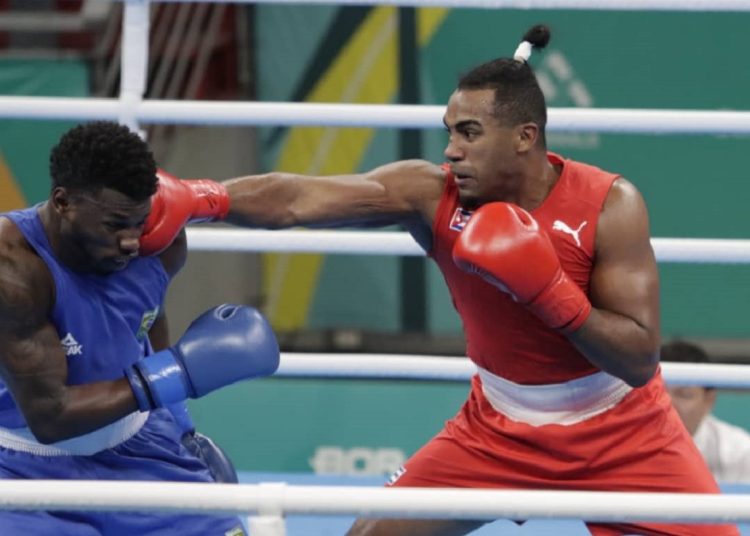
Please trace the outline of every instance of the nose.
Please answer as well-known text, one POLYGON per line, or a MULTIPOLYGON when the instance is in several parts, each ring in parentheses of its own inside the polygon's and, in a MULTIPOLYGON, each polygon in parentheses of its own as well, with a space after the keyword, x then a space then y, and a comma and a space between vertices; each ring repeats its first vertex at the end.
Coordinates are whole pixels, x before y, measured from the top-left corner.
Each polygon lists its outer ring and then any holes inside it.
POLYGON ((452 137, 448 139, 448 143, 444 151, 444 155, 448 161, 455 162, 461 160, 463 157, 463 153, 460 149, 455 142, 452 137))
POLYGON ((138 254, 140 233, 129 233, 119 238, 119 247, 122 253, 131 256, 135 256, 138 254))

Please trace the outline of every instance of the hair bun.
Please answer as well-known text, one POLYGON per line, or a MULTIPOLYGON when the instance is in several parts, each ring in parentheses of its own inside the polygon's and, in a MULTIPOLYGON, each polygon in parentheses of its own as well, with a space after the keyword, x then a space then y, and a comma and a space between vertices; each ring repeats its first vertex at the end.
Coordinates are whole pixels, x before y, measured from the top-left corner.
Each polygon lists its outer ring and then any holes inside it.
POLYGON ((523 36, 522 40, 529 42, 532 47, 541 49, 545 47, 549 42, 551 35, 549 27, 543 24, 538 24, 529 29, 523 36))

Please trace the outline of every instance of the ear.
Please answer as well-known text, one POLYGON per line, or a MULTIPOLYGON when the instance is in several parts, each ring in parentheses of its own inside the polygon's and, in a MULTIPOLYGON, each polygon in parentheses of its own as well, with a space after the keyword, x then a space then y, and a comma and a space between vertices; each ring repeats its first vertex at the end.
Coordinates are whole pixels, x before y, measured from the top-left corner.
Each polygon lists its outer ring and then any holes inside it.
POLYGON ((532 122, 528 122, 516 126, 516 149, 518 153, 527 153, 535 147, 539 138, 540 133, 538 125, 532 122))
POLYGON ((59 214, 63 214, 69 211, 71 207, 71 194, 64 187, 58 186, 51 191, 50 200, 53 207, 59 214))

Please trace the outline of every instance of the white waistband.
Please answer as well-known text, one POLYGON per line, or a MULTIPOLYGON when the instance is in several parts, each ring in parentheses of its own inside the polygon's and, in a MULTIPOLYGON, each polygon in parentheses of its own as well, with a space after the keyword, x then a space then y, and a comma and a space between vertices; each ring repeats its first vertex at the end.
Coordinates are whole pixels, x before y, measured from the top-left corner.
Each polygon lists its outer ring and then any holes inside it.
POLYGON ((563 383, 540 385, 521 385, 497 376, 482 368, 477 366, 478 373, 481 380, 483 393, 494 409, 515 421, 537 426, 552 424, 569 425, 586 420, 615 406, 632 388, 622 380, 604 372, 600 372, 563 383))
POLYGON ((50 444, 39 443, 28 428, 9 429, 0 427, 0 447, 42 456, 67 456, 80 455, 87 456, 114 447, 131 438, 140 430, 148 418, 150 412, 134 412, 115 422, 87 434, 50 444))

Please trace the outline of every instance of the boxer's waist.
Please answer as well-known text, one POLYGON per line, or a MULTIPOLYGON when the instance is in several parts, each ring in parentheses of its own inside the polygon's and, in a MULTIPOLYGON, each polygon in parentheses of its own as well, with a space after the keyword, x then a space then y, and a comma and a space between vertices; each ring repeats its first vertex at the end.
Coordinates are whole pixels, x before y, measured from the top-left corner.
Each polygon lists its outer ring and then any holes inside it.
POLYGON ((149 412, 134 412, 115 422, 86 434, 51 444, 43 444, 37 441, 31 432, 27 427, 13 429, 0 427, 0 447, 17 451, 43 456, 87 456, 116 446, 131 438, 142 428, 149 416, 149 412))
POLYGON ((604 372, 600 372, 563 383, 540 385, 524 385, 515 383, 495 375, 481 367, 477 367, 483 394, 495 410, 515 421, 537 426, 552 424, 568 425, 583 421, 604 412, 613 407, 633 389, 624 381, 604 372))

